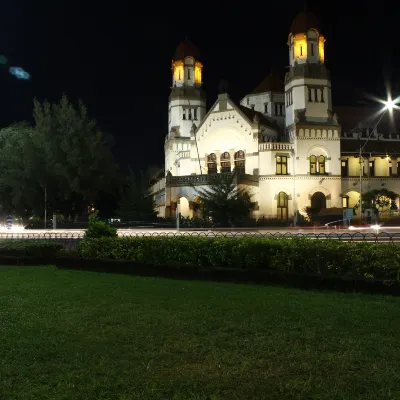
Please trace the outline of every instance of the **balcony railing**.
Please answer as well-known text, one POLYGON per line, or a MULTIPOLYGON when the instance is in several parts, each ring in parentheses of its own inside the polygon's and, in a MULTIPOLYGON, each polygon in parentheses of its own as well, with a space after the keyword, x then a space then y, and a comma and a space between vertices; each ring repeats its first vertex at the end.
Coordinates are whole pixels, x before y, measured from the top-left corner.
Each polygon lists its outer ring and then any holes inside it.
MULTIPOLYGON (((209 185, 213 180, 217 174, 205 174, 201 175, 196 175, 174 176, 167 176, 167 186, 186 186, 193 185, 197 186, 204 185, 209 185)), ((255 186, 258 186, 259 177, 254 175, 237 173, 237 184, 247 184, 255 186)), ((217 175, 228 178, 232 177, 232 172, 230 173, 222 173, 217 175)))
POLYGON ((260 143, 259 146, 259 151, 263 151, 284 150, 292 150, 292 144, 288 143, 272 142, 269 142, 265 143, 260 143))

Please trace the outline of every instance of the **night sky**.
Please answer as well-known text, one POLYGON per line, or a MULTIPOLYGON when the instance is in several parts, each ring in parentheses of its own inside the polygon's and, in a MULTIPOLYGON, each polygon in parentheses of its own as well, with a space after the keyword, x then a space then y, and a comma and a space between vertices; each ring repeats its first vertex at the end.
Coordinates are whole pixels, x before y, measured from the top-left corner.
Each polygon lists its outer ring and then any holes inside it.
MULTIPOLYGON (((268 0, 261 3, 242 2, 235 6, 227 2, 168 2, 162 11, 155 2, 133 7, 133 1, 96 2, 91 0, 77 1, 22 0, 1 5, 0 54, 7 56, 11 65, 22 67, 32 75, 31 81, 21 81, 10 75, 6 66, 0 66, 1 91, 2 95, 0 118, 1 127, 20 120, 31 120, 33 99, 57 101, 64 92, 72 100, 82 99, 103 130, 113 135, 116 143, 113 150, 117 161, 124 166, 130 164, 135 170, 154 164, 162 165, 164 141, 167 130, 168 97, 171 83, 171 59, 177 45, 187 35, 201 50, 204 67, 203 78, 209 108, 215 102, 221 77, 228 80, 230 96, 237 101, 252 90, 272 70, 283 78, 288 64, 287 39, 290 25, 296 14, 304 9, 303 2, 281 1, 281 5, 272 6, 268 0)), ((347 2, 308 2, 307 8, 320 16, 326 41, 326 64, 332 74, 334 105, 351 105, 364 98, 366 92, 384 97, 385 81, 391 83, 394 95, 400 94, 398 25, 400 6, 385 7, 383 2, 352 1, 347 2)))

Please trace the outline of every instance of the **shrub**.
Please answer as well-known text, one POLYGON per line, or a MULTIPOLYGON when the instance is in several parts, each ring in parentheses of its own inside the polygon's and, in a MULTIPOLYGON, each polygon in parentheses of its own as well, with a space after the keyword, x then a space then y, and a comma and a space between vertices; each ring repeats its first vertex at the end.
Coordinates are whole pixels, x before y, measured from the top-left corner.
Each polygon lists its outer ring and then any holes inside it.
POLYGON ((10 239, 0 241, 0 256, 25 256, 48 257, 54 257, 63 247, 58 243, 45 240, 8 240, 10 239))
POLYGON ((89 217, 89 221, 88 228, 85 233, 84 239, 92 238, 117 237, 117 228, 109 226, 105 222, 98 220, 98 209, 94 214, 89 217))
POLYGON ((78 251, 80 255, 87 258, 128 260, 156 265, 168 264, 177 265, 192 265, 200 267, 210 267, 215 266, 222 267, 256 269, 270 269, 293 273, 305 273, 328 276, 377 279, 399 280, 400 270, 400 247, 388 244, 360 243, 341 242, 333 239, 317 240, 301 238, 215 238, 185 236, 178 237, 147 237, 86 239, 79 244, 78 251))

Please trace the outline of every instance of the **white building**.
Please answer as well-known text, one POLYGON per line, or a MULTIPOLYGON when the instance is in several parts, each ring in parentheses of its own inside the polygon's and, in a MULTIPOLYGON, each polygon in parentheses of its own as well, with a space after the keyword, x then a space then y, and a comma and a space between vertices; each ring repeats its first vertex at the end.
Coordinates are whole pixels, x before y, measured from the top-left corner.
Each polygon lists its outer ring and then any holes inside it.
MULTIPOLYGON (((255 207, 254 217, 291 219, 297 210, 301 212, 308 206, 318 209, 352 207, 359 201, 360 179, 359 148, 366 141, 374 121, 360 116, 360 112, 372 113, 366 107, 334 109, 332 102, 331 81, 330 74, 324 64, 325 52, 325 38, 315 17, 310 13, 300 13, 293 22, 288 37, 288 44, 290 67, 283 82, 271 74, 251 93, 245 96, 239 104, 235 104, 226 93, 221 92, 211 109, 206 112, 206 101, 202 86, 202 67, 198 50, 192 42, 185 40, 177 48, 172 61, 172 86, 169 101, 169 114, 168 133, 165 139, 165 176, 157 181, 151 188, 160 216, 174 216, 179 201, 181 214, 186 217, 198 216, 196 186, 208 185, 210 174, 231 172, 234 168, 239 171, 238 183, 249 187, 255 207)), ((363 192, 384 187, 395 192, 400 192, 400 183, 398 175, 398 158, 400 154, 400 139, 398 134, 380 131, 387 121, 383 121, 364 149, 363 158, 364 169, 363 192)))

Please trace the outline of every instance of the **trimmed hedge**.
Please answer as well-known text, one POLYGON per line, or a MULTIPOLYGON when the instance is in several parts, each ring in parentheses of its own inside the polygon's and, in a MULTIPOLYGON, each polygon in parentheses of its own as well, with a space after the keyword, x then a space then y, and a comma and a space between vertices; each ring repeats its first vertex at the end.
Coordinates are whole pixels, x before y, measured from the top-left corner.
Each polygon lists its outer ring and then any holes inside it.
POLYGON ((333 239, 317 240, 306 238, 216 238, 181 236, 179 237, 134 237, 85 239, 79 243, 78 251, 83 258, 99 259, 110 259, 132 261, 154 265, 188 265, 202 268, 217 267, 223 267, 247 269, 265 269, 293 273, 315 274, 328 277, 334 277, 394 281, 400 281, 400 246, 388 244, 360 243, 341 242, 333 239))
POLYGON ((55 257, 63 247, 59 244, 45 240, 15 240, 7 239, 5 240, 0 240, 0 256, 27 257, 39 257, 46 258, 55 257))

